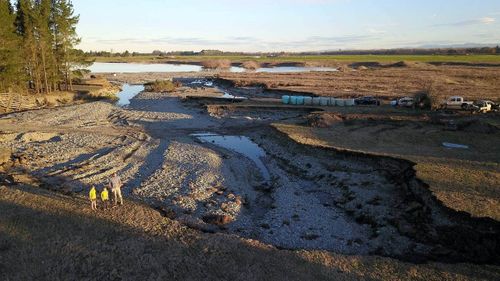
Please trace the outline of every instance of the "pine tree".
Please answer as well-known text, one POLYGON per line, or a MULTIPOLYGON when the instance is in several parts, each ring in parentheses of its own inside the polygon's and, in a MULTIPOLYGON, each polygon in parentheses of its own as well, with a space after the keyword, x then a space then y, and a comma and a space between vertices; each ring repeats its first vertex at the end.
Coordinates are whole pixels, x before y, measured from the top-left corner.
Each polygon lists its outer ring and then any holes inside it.
POLYGON ((8 0, 0 0, 0 90, 4 90, 11 85, 20 84, 28 85, 36 93, 48 93, 57 89, 61 90, 61 85, 65 85, 65 90, 72 90, 72 78, 85 72, 83 68, 87 67, 91 64, 81 50, 76 50, 75 47, 80 41, 76 33, 76 26, 80 18, 74 15, 73 5, 70 0, 17 0, 15 10, 8 0))
POLYGON ((22 44, 23 54, 26 59, 26 66, 30 80, 30 88, 34 89, 36 93, 41 93, 41 83, 42 79, 40 61, 38 56, 36 27, 35 16, 35 3, 30 0, 18 0, 16 7, 16 28, 18 33, 22 38, 22 44))
POLYGON ((74 13, 73 6, 70 0, 52 0, 53 9, 52 7, 54 26, 53 34, 55 46, 56 60, 63 77, 64 83, 65 81, 66 90, 72 90, 72 67, 75 61, 75 58, 73 52, 74 47, 80 42, 80 38, 78 38, 76 31, 76 26, 79 20, 79 16, 75 16, 74 13))
POLYGON ((51 0, 39 0, 35 2, 35 18, 34 16, 36 32, 38 51, 41 65, 40 66, 41 75, 43 80, 43 86, 45 93, 51 92, 52 82, 53 79, 52 74, 54 73, 53 68, 56 68, 53 64, 53 48, 51 28, 51 0))
POLYGON ((16 30, 14 25, 15 17, 13 13, 13 9, 9 0, 0 0, 0 91, 8 91, 14 87, 22 87, 23 85, 22 66, 23 64, 21 55, 18 46, 20 42, 19 38, 16 33, 16 30))

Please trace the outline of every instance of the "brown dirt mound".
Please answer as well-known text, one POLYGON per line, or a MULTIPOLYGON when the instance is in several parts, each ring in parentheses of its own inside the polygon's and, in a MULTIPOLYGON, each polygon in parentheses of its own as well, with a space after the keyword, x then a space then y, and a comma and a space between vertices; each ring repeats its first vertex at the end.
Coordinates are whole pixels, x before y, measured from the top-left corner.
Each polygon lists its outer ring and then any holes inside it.
POLYGON ((260 64, 254 61, 246 61, 242 63, 242 67, 246 69, 253 70, 258 70, 256 69, 260 68, 260 64))
POLYGON ((339 115, 335 114, 326 113, 324 114, 312 114, 307 117, 307 122, 311 127, 322 128, 328 128, 335 124, 336 123, 343 121, 343 117, 339 115))
POLYGON ((221 59, 223 60, 210 60, 204 61, 201 63, 204 68, 209 69, 227 69, 231 67, 231 61, 226 59, 221 59))

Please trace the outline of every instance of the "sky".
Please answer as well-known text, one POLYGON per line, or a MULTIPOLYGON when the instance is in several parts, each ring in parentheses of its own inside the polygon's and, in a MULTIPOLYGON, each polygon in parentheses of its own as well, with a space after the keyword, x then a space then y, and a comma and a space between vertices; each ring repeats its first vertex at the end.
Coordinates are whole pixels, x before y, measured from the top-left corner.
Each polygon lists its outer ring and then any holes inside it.
POLYGON ((446 46, 468 44, 482 44, 495 45, 500 44, 500 0, 421 0, 417 1, 403 0, 139 0, 73 0, 76 14, 81 15, 77 31, 82 40, 79 47, 87 51, 92 50, 121 52, 125 51, 150 52, 154 50, 166 51, 215 49, 227 51, 316 51, 356 49, 379 49, 446 46))

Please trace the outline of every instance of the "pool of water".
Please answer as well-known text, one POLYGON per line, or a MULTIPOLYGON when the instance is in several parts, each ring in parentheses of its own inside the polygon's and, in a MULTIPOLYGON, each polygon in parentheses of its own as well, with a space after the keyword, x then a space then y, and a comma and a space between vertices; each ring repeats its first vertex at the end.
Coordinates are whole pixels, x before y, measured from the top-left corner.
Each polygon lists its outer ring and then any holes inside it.
POLYGON ((192 65, 160 64, 151 64, 129 63, 93 63, 93 65, 89 67, 89 70, 94 73, 133 73, 156 72, 198 72, 202 70, 202 67, 197 65, 192 65))
POLYGON ((117 105, 120 106, 126 106, 130 104, 130 100, 145 89, 143 85, 137 85, 123 84, 122 87, 122 91, 118 93, 117 97, 118 96, 119 100, 117 101, 117 105))
MULTIPOLYGON (((102 63, 98 62, 89 67, 89 70, 94 73, 134 73, 157 72, 200 72, 204 70, 200 65, 179 64, 152 64, 130 63, 102 63)), ((289 66, 285 67, 261 68, 254 72, 279 73, 302 72, 317 71, 338 71, 334 68, 322 67, 302 67, 289 66)), ((228 70, 231 72, 243 72, 248 71, 241 67, 232 67, 228 70)))
POLYGON ((261 158, 266 156, 265 151, 247 137, 243 136, 232 136, 220 135, 212 133, 199 133, 190 135, 196 138, 205 143, 211 143, 218 146, 228 149, 241 154, 245 156, 255 163, 262 175, 265 180, 268 181, 270 180, 270 174, 266 166, 262 162, 261 158))

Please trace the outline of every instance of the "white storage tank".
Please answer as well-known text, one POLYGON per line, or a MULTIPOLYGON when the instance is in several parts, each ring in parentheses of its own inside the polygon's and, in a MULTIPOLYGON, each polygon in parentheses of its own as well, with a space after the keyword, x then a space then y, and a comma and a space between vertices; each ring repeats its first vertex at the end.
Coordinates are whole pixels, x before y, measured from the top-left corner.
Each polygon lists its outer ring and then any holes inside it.
POLYGON ((313 101, 313 105, 320 105, 320 99, 322 98, 318 97, 314 97, 312 101, 313 101))
POLYGON ((336 99, 336 105, 339 106, 344 106, 345 104, 345 100, 343 99, 336 99))
POLYGON ((345 102, 345 106, 354 106, 355 104, 355 100, 353 99, 346 99, 345 102))
POLYGON ((312 105, 313 103, 313 98, 311 97, 304 97, 304 105, 312 105))

